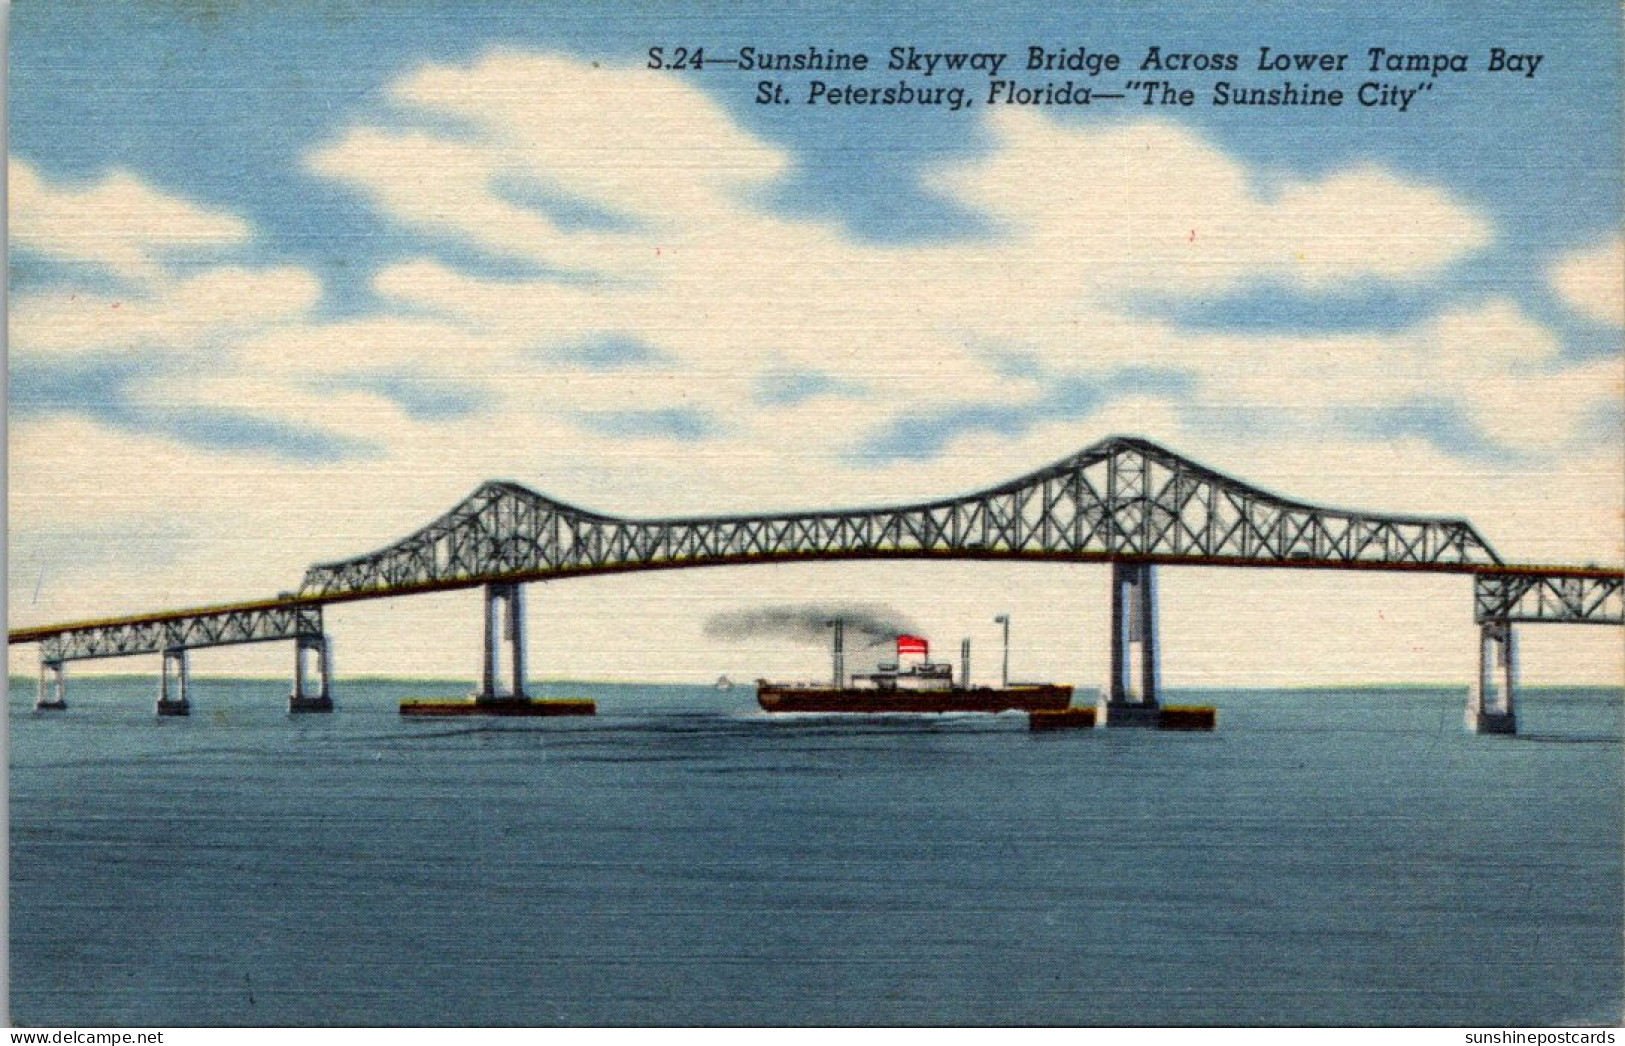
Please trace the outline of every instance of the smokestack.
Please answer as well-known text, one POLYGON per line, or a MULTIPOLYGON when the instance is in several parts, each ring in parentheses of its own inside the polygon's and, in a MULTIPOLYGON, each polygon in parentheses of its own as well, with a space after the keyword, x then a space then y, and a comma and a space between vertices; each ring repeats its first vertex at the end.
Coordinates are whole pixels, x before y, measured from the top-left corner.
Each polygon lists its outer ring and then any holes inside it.
POLYGON ((970 657, 971 641, 969 637, 962 639, 961 650, 961 690, 971 690, 970 671, 970 657))
POLYGON ((838 690, 843 689, 844 671, 844 621, 838 618, 831 622, 834 630, 833 653, 833 687, 838 690))

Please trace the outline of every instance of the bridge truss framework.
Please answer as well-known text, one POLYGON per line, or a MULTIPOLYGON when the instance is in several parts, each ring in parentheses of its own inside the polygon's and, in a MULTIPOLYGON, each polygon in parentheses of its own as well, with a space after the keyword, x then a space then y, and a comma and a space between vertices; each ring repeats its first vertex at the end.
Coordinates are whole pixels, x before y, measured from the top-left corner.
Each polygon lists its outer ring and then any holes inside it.
POLYGON ((596 573, 806 560, 877 558, 1012 559, 1112 563, 1114 612, 1107 722, 1140 722, 1158 705, 1156 566, 1188 565, 1442 572, 1473 574, 1475 619, 1481 627, 1480 673, 1469 699, 1469 718, 1480 731, 1512 732, 1516 650, 1512 625, 1525 621, 1625 625, 1624 573, 1617 569, 1506 565, 1470 523, 1461 520, 1351 512, 1287 499, 1229 477, 1144 440, 1118 437, 1103 441, 1042 470, 977 493, 925 503, 816 512, 638 520, 578 509, 513 483, 487 482, 446 514, 414 533, 372 553, 310 567, 298 592, 262 602, 12 631, 9 641, 41 643, 41 708, 65 707, 62 665, 72 660, 158 652, 165 658, 159 709, 186 710, 186 650, 243 643, 293 639, 297 653, 292 711, 331 710, 329 652, 321 614, 323 604, 484 586, 485 658, 479 697, 497 696, 499 629, 511 644, 512 694, 524 693, 522 583, 596 573), (305 692, 306 654, 320 656, 321 693, 305 692), (171 663, 180 669, 180 699, 171 700, 167 683, 171 663))

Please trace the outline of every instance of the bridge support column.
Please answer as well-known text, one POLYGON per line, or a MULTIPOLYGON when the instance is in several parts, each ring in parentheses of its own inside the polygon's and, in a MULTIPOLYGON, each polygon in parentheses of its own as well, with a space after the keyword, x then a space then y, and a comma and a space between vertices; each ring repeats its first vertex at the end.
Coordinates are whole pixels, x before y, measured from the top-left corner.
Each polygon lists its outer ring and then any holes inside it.
POLYGON ((67 706, 65 698, 65 667, 63 662, 55 662, 41 661, 39 686, 35 708, 39 710, 65 710, 67 706))
POLYGON ((1488 621, 1481 625, 1478 678, 1469 699, 1468 726, 1479 733, 1512 735, 1516 733, 1515 703, 1517 667, 1516 637, 1512 624, 1506 621, 1488 621), (1502 673, 1501 685, 1497 688, 1495 675, 1498 667, 1502 673))
POLYGON ((484 652, 481 687, 475 696, 478 703, 528 700, 525 690, 524 618, 523 587, 519 583, 487 585, 484 592, 484 652), (505 693, 501 685, 501 646, 504 639, 509 646, 510 687, 505 693))
POLYGON ((190 716, 189 693, 189 676, 188 655, 185 649, 163 651, 159 696, 156 707, 156 714, 162 717, 175 716, 190 716), (172 664, 176 667, 177 681, 177 697, 171 698, 170 672, 172 664))
POLYGON ((1157 726, 1159 721, 1158 695, 1160 679, 1159 651, 1157 637, 1156 580, 1154 564, 1114 562, 1112 568, 1111 674, 1105 709, 1106 726, 1157 726))
POLYGON ((331 679, 330 660, 330 648, 328 636, 322 635, 296 637, 293 689, 289 699, 289 713, 333 712, 333 705, 330 692, 331 679), (308 664, 306 654, 313 651, 317 656, 319 692, 313 695, 308 692, 307 675, 308 664))

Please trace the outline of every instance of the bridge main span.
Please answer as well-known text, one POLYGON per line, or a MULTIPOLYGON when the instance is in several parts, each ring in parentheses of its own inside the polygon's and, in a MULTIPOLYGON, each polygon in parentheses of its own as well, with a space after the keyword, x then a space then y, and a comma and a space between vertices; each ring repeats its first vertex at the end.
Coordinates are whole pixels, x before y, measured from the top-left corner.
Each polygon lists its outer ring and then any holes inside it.
POLYGON ((1477 730, 1511 733, 1515 728, 1515 622, 1625 623, 1621 570, 1507 565, 1466 520, 1357 513, 1292 501, 1226 476, 1141 439, 1107 439, 1044 469, 978 493, 918 504, 798 513, 637 520, 584 511, 512 483, 488 482, 443 516, 400 541, 365 555, 311 566, 297 592, 261 602, 12 631, 9 641, 41 643, 42 708, 63 706, 62 664, 71 659, 157 652, 180 666, 184 705, 186 650, 238 642, 294 639, 297 669, 290 711, 329 710, 328 658, 320 611, 324 604, 484 587, 485 651, 477 702, 524 696, 523 583, 614 572, 845 559, 1005 559, 1112 564, 1111 677, 1104 691, 1108 725, 1152 721, 1159 703, 1156 576, 1159 566, 1227 566, 1459 573, 1475 577, 1475 617, 1481 627, 1481 666, 1469 699, 1469 720, 1477 730), (318 651, 323 669, 320 696, 304 694, 306 652, 318 651), (509 646, 510 693, 501 691, 499 657, 504 638, 509 646), (48 696, 44 674, 55 672, 55 690, 48 696))

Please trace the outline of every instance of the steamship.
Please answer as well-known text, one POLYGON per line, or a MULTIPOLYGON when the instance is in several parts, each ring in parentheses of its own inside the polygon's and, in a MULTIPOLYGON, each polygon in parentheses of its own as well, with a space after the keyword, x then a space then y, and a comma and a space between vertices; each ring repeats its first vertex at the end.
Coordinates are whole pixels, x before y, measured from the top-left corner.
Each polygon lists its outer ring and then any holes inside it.
POLYGON ((896 660, 878 665, 874 673, 846 676, 843 665, 843 624, 837 620, 835 627, 834 673, 831 685, 778 684, 758 679, 757 700, 766 712, 874 713, 928 713, 1060 710, 1070 706, 1073 690, 1071 685, 1028 683, 1009 684, 999 688, 970 686, 969 639, 962 643, 960 677, 956 684, 951 664, 930 662, 928 640, 910 634, 896 637, 896 660))

